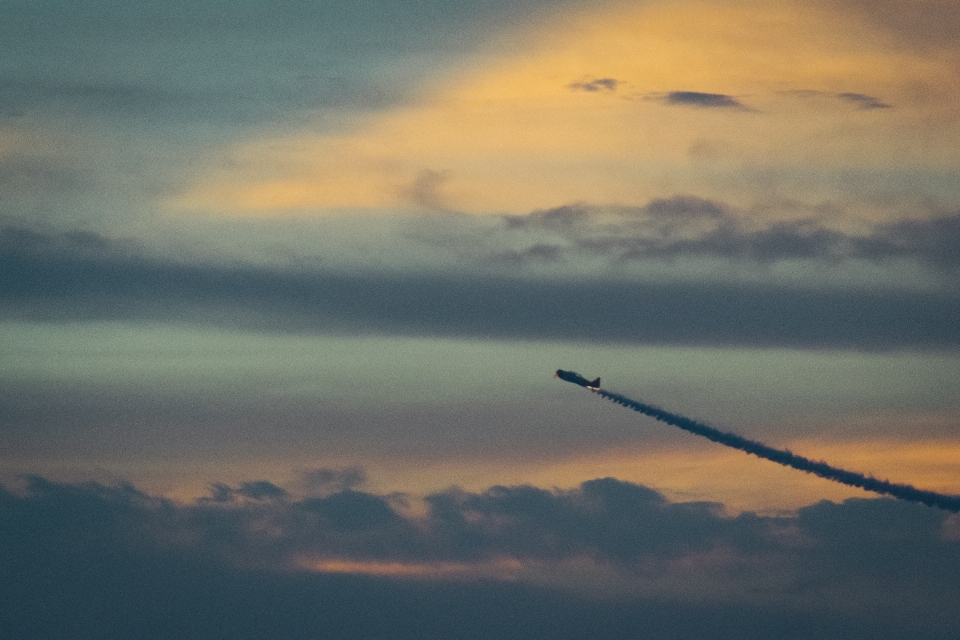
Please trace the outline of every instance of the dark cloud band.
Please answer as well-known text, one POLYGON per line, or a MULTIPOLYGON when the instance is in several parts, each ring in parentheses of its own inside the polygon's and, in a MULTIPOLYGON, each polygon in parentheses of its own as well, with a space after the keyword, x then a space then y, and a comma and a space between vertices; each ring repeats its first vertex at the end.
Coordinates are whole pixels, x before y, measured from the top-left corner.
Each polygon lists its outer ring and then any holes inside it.
POLYGON ((61 319, 136 319, 209 321, 285 331, 385 333, 531 339, 569 339, 647 343, 704 344, 881 349, 910 348, 957 348, 960 338, 955 321, 960 315, 960 298, 911 292, 799 291, 772 287, 705 284, 565 283, 471 277, 385 274, 295 273, 245 267, 184 266, 135 258, 103 260, 72 256, 7 255, 3 256, 0 291, 8 317, 61 319))
POLYGON ((74 237, 67 248, 42 236, 7 243, 0 257, 0 296, 6 318, 62 320, 114 319, 199 322, 278 331, 484 337, 488 338, 604 341, 655 344, 740 345, 772 347, 883 349, 956 349, 960 344, 956 318, 960 316, 960 297, 909 291, 802 290, 766 285, 697 283, 656 284, 610 281, 584 283, 442 274, 355 273, 177 264, 146 258, 126 249, 100 246, 104 239, 95 235, 74 237))

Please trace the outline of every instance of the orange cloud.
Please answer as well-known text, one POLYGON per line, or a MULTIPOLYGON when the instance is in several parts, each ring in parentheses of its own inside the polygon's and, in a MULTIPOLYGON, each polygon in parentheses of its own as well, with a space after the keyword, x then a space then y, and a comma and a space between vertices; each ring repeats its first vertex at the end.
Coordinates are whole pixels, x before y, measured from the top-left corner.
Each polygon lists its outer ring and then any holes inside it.
POLYGON ((948 56, 925 56, 889 45, 883 31, 851 13, 781 1, 734 3, 681 0, 674 2, 621 6, 568 16, 524 35, 534 44, 514 55, 485 58, 438 78, 434 93, 416 104, 357 120, 350 131, 327 135, 306 134, 251 140, 227 151, 229 163, 206 174, 174 204, 178 207, 239 213, 362 208, 389 209, 428 206, 474 212, 522 212, 576 201, 640 203, 684 190, 736 200, 733 185, 745 167, 854 166, 869 169, 909 162, 930 165, 960 166, 960 149, 948 141, 960 138, 960 122, 954 108, 960 101, 960 79, 948 56), (728 97, 750 109, 674 107, 655 98, 677 90, 728 97), (427 203, 409 197, 425 170, 446 176, 427 203), (867 98, 894 108, 864 110, 867 98), (858 104, 842 98, 843 94, 865 96, 858 104), (603 91, 582 90, 584 86, 604 87, 603 91))
MULTIPOLYGON (((380 494, 404 491, 411 500, 402 510, 409 517, 423 516, 424 505, 415 498, 454 486, 479 493, 497 484, 508 486, 526 484, 546 488, 572 489, 589 480, 608 476, 660 490, 670 501, 707 501, 723 503, 730 512, 752 511, 763 513, 789 511, 824 500, 841 501, 851 497, 876 498, 876 494, 842 485, 692 437, 683 437, 678 445, 628 446, 561 458, 487 458, 432 460, 340 458, 318 459, 306 456, 299 460, 285 456, 221 462, 182 460, 146 465, 141 461, 101 462, 99 480, 107 483, 119 477, 134 479, 138 487, 187 503, 209 494, 211 478, 232 482, 253 478, 264 478, 289 488, 303 469, 359 465, 367 470, 368 480, 362 489, 380 494)), ((830 440, 819 438, 788 441, 767 441, 769 445, 790 450, 805 457, 881 479, 951 495, 960 495, 960 441, 948 439, 907 440, 888 437, 830 440)), ((33 460, 7 461, 4 480, 12 482, 18 473, 39 473, 67 481, 84 481, 92 478, 82 463, 49 465, 33 460)), ((408 571, 457 573, 461 568, 432 566, 408 571)))
MULTIPOLYGON (((585 481, 601 477, 611 477, 655 488, 672 501, 710 501, 723 503, 730 512, 752 511, 767 513, 792 510, 824 500, 841 501, 851 497, 876 498, 876 494, 839 484, 711 443, 691 443, 681 449, 624 447, 566 459, 498 461, 480 460, 417 464, 414 469, 384 461, 376 463, 375 484, 385 489, 401 487, 414 493, 433 491, 455 485, 471 491, 482 491, 495 484, 513 485, 526 484, 542 487, 573 488, 585 481)), ((960 495, 960 442, 947 440, 901 441, 886 439, 827 441, 818 439, 769 444, 839 467, 885 479, 947 494, 960 495)))
POLYGON ((755 599, 760 588, 783 587, 787 579, 762 573, 737 571, 740 576, 750 574, 746 580, 735 585, 730 582, 730 570, 749 564, 776 562, 773 558, 748 559, 728 548, 719 547, 707 551, 688 553, 678 557, 665 560, 648 559, 635 565, 620 566, 585 555, 549 560, 530 558, 497 557, 474 562, 405 562, 302 558, 294 564, 293 570, 326 573, 342 573, 417 580, 421 579, 457 581, 485 580, 514 581, 598 595, 619 596, 628 593, 634 596, 670 594, 687 597, 691 595, 710 600, 723 600, 733 597, 755 599))
POLYGON ((422 579, 466 579, 495 578, 499 580, 514 580, 523 565, 519 560, 504 557, 472 563, 454 562, 404 562, 369 560, 370 561, 330 558, 313 559, 305 558, 301 559, 295 564, 295 569, 325 573, 338 573, 422 579))

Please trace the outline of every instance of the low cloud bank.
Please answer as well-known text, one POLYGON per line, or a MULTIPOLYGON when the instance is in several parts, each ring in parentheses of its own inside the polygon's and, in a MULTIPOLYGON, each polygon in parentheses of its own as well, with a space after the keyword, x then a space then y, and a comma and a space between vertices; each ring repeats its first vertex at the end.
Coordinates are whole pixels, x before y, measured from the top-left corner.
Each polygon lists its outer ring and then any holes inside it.
POLYGON ((393 630, 403 638, 426 625, 440 633, 459 630, 467 637, 493 637, 507 628, 506 637, 536 637, 534 630, 552 629, 557 637, 586 637, 586 628, 569 622, 606 620, 593 637, 621 637, 657 620, 667 637, 751 637, 799 621, 821 637, 947 637, 959 627, 955 604, 960 594, 960 521, 935 509, 884 499, 823 502, 780 517, 726 516, 720 504, 670 502, 653 489, 609 478, 593 480, 569 491, 502 485, 477 493, 452 489, 425 497, 425 510, 412 509, 411 498, 328 486, 319 494, 298 496, 265 480, 212 487, 211 496, 186 505, 143 493, 130 485, 61 484, 33 476, 21 488, 0 491, 0 549, 8 577, 0 590, 0 627, 8 637, 66 637, 105 624, 99 637, 121 637, 136 620, 146 630, 200 637, 218 623, 244 637, 258 637, 266 625, 280 625, 299 637, 324 630, 345 637, 366 637, 393 630), (263 623, 237 630, 238 622, 266 612, 263 623))

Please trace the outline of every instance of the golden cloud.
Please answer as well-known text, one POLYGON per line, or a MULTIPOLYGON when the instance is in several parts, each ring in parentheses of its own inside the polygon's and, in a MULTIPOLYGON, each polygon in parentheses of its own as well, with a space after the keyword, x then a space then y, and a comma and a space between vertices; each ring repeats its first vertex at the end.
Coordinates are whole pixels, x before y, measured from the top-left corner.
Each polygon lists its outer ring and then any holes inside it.
MULTIPOLYGON (((270 212, 421 208, 520 213, 577 201, 634 204, 684 191, 747 205, 768 185, 751 185, 739 174, 764 168, 815 175, 831 167, 875 170, 910 163, 919 167, 960 166, 960 147, 948 141, 960 138, 960 76, 949 54, 927 55, 892 45, 884 30, 852 11, 776 0, 746 3, 681 0, 674 2, 619 6, 565 16, 525 34, 532 43, 513 56, 491 56, 443 73, 420 103, 357 119, 350 131, 327 135, 303 134, 250 140, 224 152, 229 161, 208 172, 173 204, 179 208, 261 215, 270 212), (423 198, 423 175, 440 175, 423 198)), ((832 187, 797 181, 800 198, 822 198, 832 187)))

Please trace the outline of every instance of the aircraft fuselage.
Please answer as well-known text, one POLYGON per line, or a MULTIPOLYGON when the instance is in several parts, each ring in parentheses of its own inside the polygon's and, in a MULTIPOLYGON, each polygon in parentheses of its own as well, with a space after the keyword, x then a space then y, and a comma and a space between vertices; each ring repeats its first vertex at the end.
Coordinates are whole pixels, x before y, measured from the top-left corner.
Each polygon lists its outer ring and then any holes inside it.
POLYGON ((586 388, 592 391, 596 391, 600 389, 600 378, 590 381, 581 375, 573 371, 569 371, 558 369, 555 374, 555 377, 558 377, 565 381, 573 383, 586 388))

